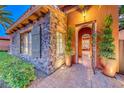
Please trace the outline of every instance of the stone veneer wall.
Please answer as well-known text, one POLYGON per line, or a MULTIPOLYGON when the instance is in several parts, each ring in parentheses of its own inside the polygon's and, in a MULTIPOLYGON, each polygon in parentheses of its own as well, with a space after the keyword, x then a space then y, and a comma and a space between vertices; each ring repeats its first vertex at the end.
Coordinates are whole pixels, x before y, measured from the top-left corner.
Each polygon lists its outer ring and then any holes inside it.
POLYGON ((20 52, 20 34, 18 30, 17 32, 15 32, 12 36, 11 45, 10 46, 10 50, 11 54, 18 55, 20 52))
POLYGON ((44 18, 42 18, 33 25, 33 28, 31 32, 32 34, 32 56, 21 54, 20 53, 20 32, 18 31, 13 34, 14 36, 12 41, 14 41, 11 45, 11 53, 22 58, 22 59, 26 60, 31 63, 34 64, 35 68, 44 72, 47 74, 51 74, 52 73, 59 67, 64 63, 64 54, 61 58, 61 60, 57 58, 56 57, 56 32, 58 31, 62 31, 60 32, 66 33, 66 17, 63 13, 59 11, 53 12, 51 11, 47 14, 46 14, 44 18), (41 46, 40 43, 40 25, 41 27, 41 31, 42 35, 41 39, 41 46), (40 45, 41 47, 41 59, 40 56, 40 45))
POLYGON ((55 45, 57 44, 56 41, 57 40, 56 33, 57 31, 63 33, 63 35, 66 35, 67 24, 66 21, 67 23, 66 19, 66 15, 59 11, 57 12, 50 12, 50 19, 51 17, 50 23, 51 27, 50 28, 50 60, 52 63, 53 68, 55 69, 59 68, 63 63, 64 65, 65 60, 65 56, 63 55, 62 55, 58 57, 56 53, 57 46, 55 45))
POLYGON ((32 56, 36 61, 34 63, 36 67, 37 68, 41 70, 47 74, 49 74, 53 72, 54 70, 51 66, 51 64, 49 60, 50 55, 49 51, 50 41, 50 17, 49 13, 47 14, 46 14, 44 18, 42 18, 37 22, 35 23, 32 31, 32 56), (41 31, 41 40, 40 39, 40 29, 41 31), (41 49, 41 58, 40 55, 40 47, 41 49), (40 40, 41 42, 41 46, 40 44, 40 40), (40 28, 41 26, 41 29, 40 28))

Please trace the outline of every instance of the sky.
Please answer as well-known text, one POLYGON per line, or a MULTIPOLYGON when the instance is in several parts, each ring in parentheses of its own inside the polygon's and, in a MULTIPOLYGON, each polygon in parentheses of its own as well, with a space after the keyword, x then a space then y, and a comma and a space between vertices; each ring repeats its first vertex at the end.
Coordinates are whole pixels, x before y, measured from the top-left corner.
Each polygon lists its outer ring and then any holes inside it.
MULTIPOLYGON (((10 11, 12 14, 11 18, 13 18, 14 22, 28 10, 31 6, 29 5, 7 5, 5 9, 6 10, 10 11)), ((6 36, 7 34, 6 35, 5 30, 0 24, 0 36, 6 36)))

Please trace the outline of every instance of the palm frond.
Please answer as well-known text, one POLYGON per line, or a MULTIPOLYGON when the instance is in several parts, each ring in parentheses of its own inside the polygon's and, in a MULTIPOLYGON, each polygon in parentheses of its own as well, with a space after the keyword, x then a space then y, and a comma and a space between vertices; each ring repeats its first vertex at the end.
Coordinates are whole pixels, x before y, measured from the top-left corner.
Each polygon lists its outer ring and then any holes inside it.
POLYGON ((2 17, 2 19, 0 19, 0 22, 2 22, 6 23, 10 25, 13 23, 13 20, 7 17, 2 17))
POLYGON ((0 22, 0 23, 5 29, 5 31, 8 27, 8 25, 6 23, 2 22, 0 22))
POLYGON ((1 15, 6 16, 11 16, 13 14, 11 12, 6 10, 7 11, 3 10, 0 10, 0 16, 3 16, 1 15))
POLYGON ((6 7, 6 5, 0 5, 0 10, 6 7))
POLYGON ((13 19, 9 17, 13 15, 12 14, 11 12, 4 9, 6 6, 4 5, 0 5, 0 23, 6 30, 8 27, 9 26, 13 23, 13 19))

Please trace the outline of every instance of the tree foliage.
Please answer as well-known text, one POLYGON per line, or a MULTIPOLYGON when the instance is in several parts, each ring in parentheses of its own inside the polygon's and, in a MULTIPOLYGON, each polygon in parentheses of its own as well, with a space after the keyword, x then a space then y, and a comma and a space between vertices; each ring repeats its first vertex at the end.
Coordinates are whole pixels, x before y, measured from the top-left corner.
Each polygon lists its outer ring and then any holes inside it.
POLYGON ((114 59, 114 54, 115 56, 114 49, 115 51, 115 46, 113 42, 114 42, 114 39, 112 35, 112 30, 111 26, 113 22, 113 20, 112 15, 109 15, 105 17, 104 23, 104 27, 103 32, 102 39, 100 43, 100 55, 105 58, 110 59, 114 59))
POLYGON ((124 14, 124 5, 121 5, 119 10, 119 14, 124 14))
POLYGON ((9 17, 13 15, 12 14, 10 11, 6 10, 5 9, 6 6, 4 5, 0 5, 0 23, 5 29, 9 28, 7 27, 10 26, 13 22, 12 18, 9 17))
POLYGON ((119 15, 123 18, 120 18, 119 23, 119 27, 120 31, 122 29, 124 29, 124 5, 121 5, 119 9, 119 15))
POLYGON ((71 48, 72 44, 72 37, 74 32, 74 28, 70 26, 69 25, 67 32, 66 42, 66 46, 65 50, 67 55, 72 55, 73 50, 72 52, 72 46, 71 48))

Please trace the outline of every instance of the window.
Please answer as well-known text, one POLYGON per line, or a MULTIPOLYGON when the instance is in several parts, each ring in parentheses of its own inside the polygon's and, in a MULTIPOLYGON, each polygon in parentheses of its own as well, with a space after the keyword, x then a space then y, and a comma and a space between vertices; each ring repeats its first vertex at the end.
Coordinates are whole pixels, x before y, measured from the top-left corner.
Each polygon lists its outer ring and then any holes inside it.
POLYGON ((57 56, 60 56, 64 54, 64 35, 62 33, 58 32, 56 33, 57 37, 57 49, 56 53, 57 51, 57 56))
POLYGON ((21 52, 22 54, 26 54, 31 55, 32 44, 31 39, 31 32, 29 32, 21 34, 21 38, 20 36, 21 40, 20 38, 21 42, 20 40, 21 47, 19 48, 21 48, 21 52))

